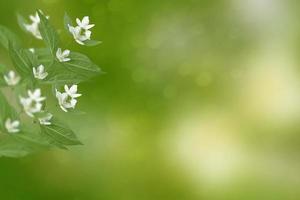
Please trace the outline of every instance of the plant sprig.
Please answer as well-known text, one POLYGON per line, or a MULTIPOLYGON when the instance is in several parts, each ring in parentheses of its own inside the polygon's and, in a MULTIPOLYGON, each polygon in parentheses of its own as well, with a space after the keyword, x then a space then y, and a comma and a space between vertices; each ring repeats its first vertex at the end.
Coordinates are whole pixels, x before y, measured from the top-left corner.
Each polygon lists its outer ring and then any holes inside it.
MULTIPOLYGON (((82 145, 74 132, 65 124, 55 116, 52 115, 45 102, 49 96, 54 95, 57 99, 58 106, 63 112, 68 112, 74 109, 81 94, 77 94, 77 84, 87 80, 97 75, 101 74, 101 69, 86 56, 86 55, 68 50, 62 50, 63 45, 60 41, 59 35, 47 16, 41 11, 37 9, 36 16, 29 16, 32 22, 30 25, 27 20, 20 15, 17 16, 21 29, 29 33, 34 37, 44 42, 45 46, 36 48, 25 48, 16 34, 7 28, 0 25, 0 45, 7 50, 13 65, 12 67, 0 66, 0 156, 15 157, 21 157, 40 150, 55 147, 65 149, 71 145, 82 145), (40 88, 42 85, 48 85, 53 89, 53 94, 44 97, 40 88), (11 92, 16 99, 12 101, 7 96, 7 90, 4 88, 13 88, 11 92), (20 114, 25 113, 27 118, 33 118, 32 123, 28 124, 24 118, 20 114), (17 112, 18 107, 22 109, 22 112, 17 112), (60 91, 62 86, 64 91, 60 91)), ((94 46, 102 42, 91 40, 91 29, 94 25, 89 23, 89 17, 85 16, 82 20, 76 19, 77 26, 74 26, 70 17, 65 13, 64 20, 64 26, 78 44, 88 46, 94 46)))

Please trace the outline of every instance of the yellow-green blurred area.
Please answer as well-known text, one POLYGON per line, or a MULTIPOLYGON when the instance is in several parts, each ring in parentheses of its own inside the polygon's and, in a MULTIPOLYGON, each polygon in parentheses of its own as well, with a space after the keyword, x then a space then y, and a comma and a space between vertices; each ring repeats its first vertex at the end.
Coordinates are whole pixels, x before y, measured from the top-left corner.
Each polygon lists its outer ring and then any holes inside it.
MULTIPOLYGON (((79 91, 83 94, 77 107, 86 115, 70 115, 61 113, 61 117, 68 121, 85 145, 72 148, 68 151, 54 150, 39 153, 20 159, 0 158, 0 199, 7 200, 161 200, 295 200, 300 199, 300 14, 300 2, 292 0, 19 0, 0 0, 0 22, 21 35, 28 48, 43 46, 42 42, 37 41, 18 27, 15 15, 18 12, 27 17, 39 8, 49 15, 52 24, 63 32, 63 17, 65 10, 73 19, 89 15, 92 23, 96 24, 91 38, 104 42, 96 47, 81 47, 64 33, 62 39, 63 48, 84 52, 107 73, 79 86, 79 91)), ((1 49, 0 61, 8 58, 6 52, 1 49)))

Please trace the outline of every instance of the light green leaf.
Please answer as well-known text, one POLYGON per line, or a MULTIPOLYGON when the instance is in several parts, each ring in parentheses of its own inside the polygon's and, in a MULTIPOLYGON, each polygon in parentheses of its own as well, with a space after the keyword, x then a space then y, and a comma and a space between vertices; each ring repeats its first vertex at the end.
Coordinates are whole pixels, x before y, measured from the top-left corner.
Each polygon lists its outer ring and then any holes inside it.
POLYGON ((12 32, 12 31, 5 27, 0 25, 0 43, 4 48, 8 49, 10 43, 15 46, 20 46, 21 42, 19 41, 21 41, 16 34, 12 32))
POLYGON ((7 84, 4 78, 4 76, 8 71, 7 67, 3 65, 0 64, 0 87, 7 86, 7 84))
POLYGON ((4 124, 7 118, 12 118, 10 119, 17 120, 18 118, 18 116, 14 108, 10 105, 5 97, 1 91, 0 92, 0 127, 3 132, 6 132, 6 129, 4 128, 4 124))
POLYGON ((52 84, 50 85, 56 84, 54 85, 73 84, 79 83, 88 79, 87 78, 87 77, 73 72, 63 65, 57 62, 54 62, 48 67, 47 72, 49 73, 48 77, 41 83, 48 84, 52 84))
POLYGON ((2 121, 7 120, 5 119, 9 117, 16 118, 17 116, 16 111, 14 109, 8 102, 6 98, 0 90, 0 120, 2 121))
POLYGON ((88 78, 98 75, 101 73, 101 69, 95 64, 86 56, 80 53, 75 52, 71 52, 70 55, 70 61, 62 63, 66 68, 75 73, 88 78))
POLYGON ((69 32, 69 25, 72 26, 73 26, 72 20, 71 19, 67 13, 65 11, 64 20, 64 25, 65 29, 69 32))
POLYGON ((6 87, 7 85, 6 81, 4 79, 4 73, 0 73, 0 87, 6 87))
POLYGON ((78 145, 82 144, 77 138, 74 132, 66 126, 62 124, 54 119, 51 125, 41 125, 41 131, 43 135, 47 136, 52 143, 53 144, 59 147, 63 147, 66 145, 78 145))
POLYGON ((95 64, 90 61, 87 57, 81 54, 77 53, 71 53, 71 61, 63 63, 57 62, 52 63, 48 70, 47 70, 49 74, 47 78, 43 82, 43 83, 48 84, 73 84, 83 82, 81 81, 86 81, 93 77, 100 74, 101 72, 100 68, 95 64))
POLYGON ((9 45, 9 53, 12 61, 17 71, 22 75, 29 76, 31 77, 32 75, 32 68, 37 66, 38 61, 37 60, 36 56, 31 52, 29 50, 16 48, 14 45, 9 45))
POLYGON ((0 138, 0 158, 1 156, 10 157, 15 157, 13 158, 23 157, 38 151, 44 150, 50 147, 46 140, 45 140, 40 136, 21 132, 17 133, 4 136, 0 138))
POLYGON ((45 43, 50 49, 52 55, 55 55, 58 45, 59 41, 59 38, 57 33, 53 26, 50 23, 46 16, 39 10, 37 11, 40 18, 40 20, 39 29, 42 37, 45 43))
POLYGON ((28 33, 27 29, 25 28, 25 24, 28 24, 28 22, 22 15, 18 14, 17 15, 17 20, 19 25, 22 30, 28 33))
POLYGON ((91 40, 87 40, 83 42, 85 46, 96 46, 102 43, 101 41, 91 40))

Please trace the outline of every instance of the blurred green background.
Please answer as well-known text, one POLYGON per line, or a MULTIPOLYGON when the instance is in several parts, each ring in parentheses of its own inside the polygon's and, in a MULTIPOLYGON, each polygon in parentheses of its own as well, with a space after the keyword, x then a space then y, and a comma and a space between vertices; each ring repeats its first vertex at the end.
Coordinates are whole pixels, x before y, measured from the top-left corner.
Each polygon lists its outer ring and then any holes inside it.
MULTIPOLYGON (((85 53, 107 73, 79 86, 81 97, 78 106, 86 115, 62 115, 74 128, 85 145, 73 148, 69 151, 57 150, 42 152, 20 159, 0 158, 0 199, 11 200, 59 199, 70 200, 219 200, 227 199, 284 200, 300 199, 300 60, 299 2, 290 0, 151 0, 145 1, 129 0, 0 0, 0 22, 21 35, 29 48, 44 45, 21 31, 17 24, 15 12, 27 16, 39 8, 49 15, 53 24, 63 32, 63 17, 65 10, 74 18, 89 15, 92 23, 96 24, 92 37, 103 42, 100 46, 90 48, 77 45, 70 37, 62 37, 66 48, 85 53)), ((1 50, 0 61, 8 60, 5 51, 1 50)))

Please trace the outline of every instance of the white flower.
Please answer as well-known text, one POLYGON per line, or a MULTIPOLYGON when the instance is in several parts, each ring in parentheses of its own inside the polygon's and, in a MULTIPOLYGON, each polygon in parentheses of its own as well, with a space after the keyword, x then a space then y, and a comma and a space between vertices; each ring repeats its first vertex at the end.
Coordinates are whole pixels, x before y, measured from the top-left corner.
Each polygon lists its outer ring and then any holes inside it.
POLYGON ((5 122, 5 127, 9 133, 16 133, 20 131, 19 126, 20 126, 20 122, 18 120, 12 121, 9 117, 5 122))
POLYGON ((70 32, 73 36, 75 40, 78 44, 84 45, 83 41, 90 40, 91 38, 91 31, 87 30, 82 30, 82 28, 78 26, 74 27, 69 25, 69 30, 70 32))
POLYGON ((69 26, 69 30, 72 34, 76 42, 82 45, 84 45, 84 42, 91 39, 91 35, 92 33, 89 29, 93 28, 96 25, 92 24, 89 24, 89 18, 90 17, 86 16, 84 17, 83 18, 81 22, 81 20, 77 18, 76 21, 78 25, 78 26, 75 27, 68 25, 69 26))
POLYGON ((21 103, 26 114, 31 117, 34 117, 34 114, 42 111, 42 103, 40 103, 46 99, 45 97, 41 97, 41 90, 39 89, 37 89, 32 92, 31 90, 28 90, 28 98, 20 97, 20 103, 21 103))
POLYGON ((45 100, 47 98, 45 97, 41 97, 41 91, 38 87, 38 89, 33 90, 35 91, 28 90, 28 95, 31 100, 36 102, 40 102, 45 100))
POLYGON ((35 37, 40 40, 42 40, 42 37, 39 30, 38 25, 39 24, 34 23, 33 24, 29 24, 25 25, 26 30, 29 32, 35 37))
POLYGON ((57 90, 56 91, 56 96, 58 100, 58 102, 60 106, 63 111, 68 112, 68 109, 72 108, 74 109, 77 103, 77 102, 76 98, 81 96, 81 94, 77 94, 77 85, 72 85, 70 88, 66 85, 64 86, 65 92, 62 93, 57 90))
POLYGON ((67 62, 71 60, 72 59, 68 58, 70 54, 70 50, 64 50, 63 52, 61 48, 58 48, 56 54, 57 59, 61 62, 67 62))
POLYGON ((38 118, 40 124, 43 125, 51 125, 50 119, 51 120, 53 116, 51 113, 47 113, 45 116, 38 118))
POLYGON ((78 86, 77 85, 73 85, 69 88, 66 84, 64 87, 66 93, 72 98, 76 98, 81 96, 81 94, 77 94, 77 90, 78 86))
MULTIPOLYGON (((41 34, 39 30, 40 18, 37 12, 36 12, 34 17, 34 15, 30 15, 29 18, 31 19, 32 23, 33 24, 24 24, 25 29, 29 32, 35 37, 38 39, 42 40, 42 38, 41 34)), ((49 17, 50 16, 46 16, 47 20, 49 17)))
POLYGON ((36 37, 36 38, 41 40, 42 38, 42 37, 40 33, 39 28, 40 19, 38 13, 36 12, 35 16, 31 15, 30 14, 30 18, 32 22, 32 24, 24 24, 25 29, 29 32, 35 37, 36 37))
POLYGON ((87 16, 83 17, 82 21, 79 21, 81 20, 77 18, 76 21, 79 27, 85 30, 88 30, 94 27, 96 25, 92 24, 89 24, 89 18, 90 17, 87 16))
POLYGON ((48 74, 45 70, 44 66, 43 65, 39 65, 37 68, 33 67, 33 71, 34 77, 37 79, 41 79, 39 80, 45 79, 48 75, 48 74))
POLYGON ((12 71, 10 71, 5 75, 4 76, 5 82, 6 80, 7 85, 12 86, 17 85, 19 83, 20 79, 20 77, 16 75, 16 74, 15 72, 11 70, 12 71))
POLYGON ((56 90, 56 96, 58 100, 58 102, 60 106, 63 111, 68 112, 68 109, 72 108, 74 109, 76 105, 77 101, 76 99, 69 98, 68 94, 66 93, 62 93, 56 90))
POLYGON ((26 114, 31 117, 34 117, 33 113, 34 114, 40 112, 41 112, 42 107, 42 103, 34 102, 32 99, 28 98, 20 97, 20 103, 21 103, 26 114))

